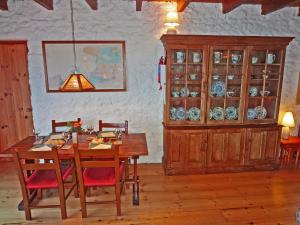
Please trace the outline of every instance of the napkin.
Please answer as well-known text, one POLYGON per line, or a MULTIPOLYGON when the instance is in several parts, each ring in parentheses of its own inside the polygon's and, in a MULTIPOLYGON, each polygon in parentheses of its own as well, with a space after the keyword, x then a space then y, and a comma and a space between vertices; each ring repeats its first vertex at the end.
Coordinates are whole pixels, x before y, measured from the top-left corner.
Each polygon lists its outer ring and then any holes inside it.
POLYGON ((64 139, 64 135, 62 134, 52 134, 49 139, 54 140, 59 140, 64 139))
POLYGON ((65 143, 65 141, 63 140, 59 140, 55 139, 55 140, 50 139, 46 141, 45 144, 50 145, 59 146, 65 143))
POLYGON ((52 148, 46 145, 35 145, 37 146, 33 146, 30 150, 31 151, 51 151, 52 149, 52 148))
POLYGON ((115 133, 111 131, 109 132, 100 132, 100 137, 107 138, 112 138, 116 137, 115 133))
POLYGON ((112 145, 110 144, 106 144, 102 143, 100 144, 99 144, 95 146, 92 147, 91 145, 91 149, 111 149, 112 145))

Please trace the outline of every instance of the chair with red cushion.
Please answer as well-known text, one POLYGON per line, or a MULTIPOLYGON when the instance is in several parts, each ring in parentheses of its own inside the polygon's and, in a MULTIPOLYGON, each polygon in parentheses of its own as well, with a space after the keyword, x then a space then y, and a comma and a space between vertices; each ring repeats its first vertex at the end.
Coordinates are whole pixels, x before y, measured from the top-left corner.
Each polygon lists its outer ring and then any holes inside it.
POLYGON ((14 151, 14 155, 15 163, 17 169, 23 197, 23 201, 26 219, 31 221, 31 209, 38 208, 42 208, 59 207, 61 210, 61 216, 63 219, 67 218, 66 205, 66 200, 74 188, 74 192, 78 191, 77 190, 77 184, 76 179, 72 179, 71 183, 67 183, 67 178, 71 175, 76 178, 75 173, 76 171, 74 165, 65 168, 61 168, 56 147, 51 149, 53 150, 47 151, 32 151, 25 149, 17 151, 14 151), (33 194, 42 189, 58 189, 59 197, 59 205, 41 205, 35 204, 30 200, 33 194), (69 186, 70 189, 65 196, 65 192, 64 187, 69 186))
POLYGON ((56 120, 52 120, 52 133, 55 133, 59 131, 55 128, 62 127, 67 127, 68 125, 68 123, 79 123, 81 122, 81 118, 77 118, 77 121, 66 121, 56 122, 56 120))
MULTIPOLYGON (((128 122, 126 119, 124 123, 105 123, 101 120, 99 120, 99 130, 100 132, 104 130, 105 129, 120 129, 126 136, 128 133, 128 122)), ((126 158, 121 158, 121 161, 124 161, 125 165, 125 174, 127 180, 129 177, 129 169, 130 159, 126 158)))
POLYGON ((111 149, 100 150, 92 149, 87 149, 80 148, 76 145, 74 145, 75 158, 77 173, 79 184, 79 192, 81 204, 82 217, 87 217, 87 211, 86 206, 87 204, 104 203, 108 203, 115 202, 117 209, 117 215, 120 216, 121 214, 121 191, 124 185, 124 168, 123 163, 120 163, 119 156, 119 145, 113 145, 111 149), (107 201, 87 202, 86 197, 88 187, 111 187, 115 187, 115 193, 116 201, 107 201), (122 182, 122 188, 120 187, 122 182))

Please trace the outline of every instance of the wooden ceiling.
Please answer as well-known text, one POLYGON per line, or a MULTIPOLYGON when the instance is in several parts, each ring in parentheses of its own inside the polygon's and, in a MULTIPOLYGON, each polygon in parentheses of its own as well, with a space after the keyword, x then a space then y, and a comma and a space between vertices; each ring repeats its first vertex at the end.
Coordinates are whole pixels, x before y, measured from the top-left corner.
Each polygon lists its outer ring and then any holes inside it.
MULTIPOLYGON (((285 7, 298 7, 298 16, 300 16, 300 0, 131 0, 136 2, 136 11, 141 11, 143 2, 177 2, 177 8, 178 12, 182 12, 188 7, 189 3, 195 2, 200 3, 221 3, 223 7, 222 11, 225 14, 230 12, 238 7, 243 4, 257 4, 261 5, 261 14, 266 15, 281 9, 285 7)), ((48 10, 54 10, 53 4, 53 0, 33 0, 48 10)), ((98 8, 97 0, 84 0, 89 6, 92 10, 97 10, 98 8)), ((0 0, 0 10, 8 10, 8 3, 7 5, 8 0, 0 0)))

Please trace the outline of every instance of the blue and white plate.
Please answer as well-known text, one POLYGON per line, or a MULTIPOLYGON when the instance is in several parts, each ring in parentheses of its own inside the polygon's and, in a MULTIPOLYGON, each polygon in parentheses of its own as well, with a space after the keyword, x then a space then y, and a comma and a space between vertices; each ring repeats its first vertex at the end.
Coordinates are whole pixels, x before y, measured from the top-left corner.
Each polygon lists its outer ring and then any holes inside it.
POLYGON ((224 81, 214 81, 212 84, 211 90, 211 94, 214 96, 223 97, 225 94, 225 85, 224 81))
POLYGON ((224 118, 224 109, 221 107, 214 107, 212 113, 212 115, 213 119, 218 120, 223 120, 224 118))
POLYGON ((212 120, 213 118, 213 113, 211 109, 210 108, 209 115, 209 119, 212 120))
POLYGON ((193 107, 189 109, 188 114, 188 118, 192 121, 196 121, 200 120, 200 113, 201 113, 200 109, 196 107, 193 107))
POLYGON ((175 107, 171 107, 170 110, 170 120, 176 120, 176 108, 175 107))
POLYGON ((254 120, 255 119, 257 115, 255 110, 252 108, 248 108, 247 113, 247 119, 250 120, 254 120))
POLYGON ((176 120, 185 120, 187 115, 185 109, 182 107, 178 107, 176 110, 175 114, 176 116, 176 120))
POLYGON ((238 117, 238 112, 237 108, 233 106, 230 106, 226 108, 225 111, 225 118, 229 120, 236 120, 238 117))
POLYGON ((258 95, 258 91, 257 87, 251 86, 253 87, 250 87, 249 91, 249 95, 252 97, 254 97, 258 95))
POLYGON ((190 92, 188 88, 186 87, 184 87, 180 89, 180 95, 181 97, 185 97, 189 96, 190 92))
POLYGON ((265 107, 261 106, 258 106, 253 109, 256 111, 256 118, 259 119, 265 119, 267 115, 267 111, 265 107))

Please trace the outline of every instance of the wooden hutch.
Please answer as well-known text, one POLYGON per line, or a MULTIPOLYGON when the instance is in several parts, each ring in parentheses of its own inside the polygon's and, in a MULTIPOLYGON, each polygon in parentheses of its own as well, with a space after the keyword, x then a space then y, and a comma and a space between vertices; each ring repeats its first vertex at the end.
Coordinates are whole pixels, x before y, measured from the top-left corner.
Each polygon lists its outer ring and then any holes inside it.
POLYGON ((161 39, 166 50, 166 103, 164 107, 164 147, 163 164, 167 175, 178 174, 227 172, 274 169, 278 167, 278 149, 281 132, 281 126, 277 124, 281 93, 286 48, 293 37, 232 36, 181 35, 163 35, 161 39))

